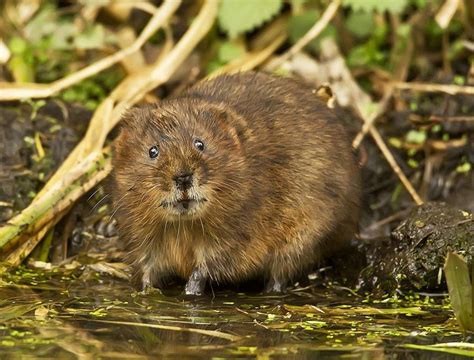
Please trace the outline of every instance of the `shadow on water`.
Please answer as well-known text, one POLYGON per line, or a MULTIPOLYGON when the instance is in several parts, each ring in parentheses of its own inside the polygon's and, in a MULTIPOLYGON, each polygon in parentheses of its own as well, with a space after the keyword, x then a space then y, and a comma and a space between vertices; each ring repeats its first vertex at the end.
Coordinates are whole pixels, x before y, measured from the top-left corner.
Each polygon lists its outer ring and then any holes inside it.
POLYGON ((94 274, 86 279, 76 271, 68 273, 22 269, 4 274, 0 289, 0 357, 10 359, 32 357, 84 359, 107 358, 121 358, 138 359, 150 356, 164 358, 287 358, 321 358, 380 359, 384 358, 443 359, 454 355, 405 348, 405 344, 430 344, 463 339, 442 297, 437 299, 416 296, 403 300, 388 297, 378 301, 366 299, 344 288, 318 288, 311 286, 294 290, 287 295, 275 296, 218 291, 212 296, 193 298, 183 296, 180 288, 174 288, 164 295, 156 291, 146 294, 136 293, 126 281, 116 280, 94 274))

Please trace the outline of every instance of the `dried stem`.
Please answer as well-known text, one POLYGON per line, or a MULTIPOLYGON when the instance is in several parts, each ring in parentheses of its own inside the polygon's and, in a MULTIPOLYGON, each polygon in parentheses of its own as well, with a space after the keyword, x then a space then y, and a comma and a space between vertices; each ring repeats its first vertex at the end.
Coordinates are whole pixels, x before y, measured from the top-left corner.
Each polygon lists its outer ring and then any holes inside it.
POLYGON ((22 240, 25 241, 43 228, 67 209, 83 194, 88 191, 101 180, 110 172, 110 161, 106 160, 101 152, 95 151, 90 154, 73 168, 69 173, 64 175, 61 181, 56 182, 43 196, 39 197, 18 215, 8 221, 6 225, 0 228, 0 248, 3 251, 10 249, 22 240))
POLYGON ((460 0, 446 0, 438 12, 435 17, 435 20, 439 26, 443 29, 447 28, 460 4, 460 0))
POLYGON ((61 91, 79 82, 104 70, 121 61, 121 60, 139 50, 143 45, 155 32, 166 24, 171 16, 179 6, 182 0, 166 0, 163 4, 155 13, 137 39, 128 47, 102 59, 72 74, 48 84, 22 84, 0 83, 0 101, 5 101, 16 100, 26 98, 44 98, 52 96, 61 91))
POLYGON ((417 205, 423 204, 423 201, 416 191, 411 183, 401 169, 378 131, 375 127, 370 127, 369 131, 372 137, 383 154, 389 164, 398 177, 417 205))
POLYGON ((393 94, 393 87, 391 87, 384 95, 382 99, 376 105, 372 112, 365 114, 361 112, 362 118, 365 120, 361 129, 354 139, 352 143, 353 148, 356 149, 359 147, 365 135, 369 132, 373 125, 375 121, 385 110, 393 94))
POLYGON ((329 23, 335 15, 340 6, 341 2, 340 0, 334 0, 327 8, 321 17, 306 34, 302 37, 286 52, 280 56, 276 59, 270 62, 266 68, 266 70, 270 71, 274 70, 283 64, 287 60, 292 56, 300 51, 310 42, 314 39, 327 27, 329 23))
MULTIPOLYGON (((422 204, 423 202, 410 182, 401 169, 378 131, 373 127, 373 123, 377 116, 384 111, 386 105, 392 94, 390 87, 385 96, 380 103, 376 104, 371 102, 367 103, 359 101, 361 97, 353 94, 350 98, 354 99, 352 105, 359 113, 364 121, 364 125, 363 129, 371 134, 389 164, 400 179, 400 180, 417 204, 422 204)), ((332 62, 338 65, 339 81, 349 85, 343 88, 344 92, 348 89, 353 93, 359 92, 363 93, 353 79, 335 43, 331 40, 327 40, 331 46, 324 47, 331 50, 326 50, 325 56, 331 54, 330 58, 332 62)), ((364 133, 362 130, 354 141, 356 145, 360 144, 364 133)), ((334 89, 336 97, 340 96, 341 92, 340 87, 334 89)), ((332 78, 337 78, 335 68, 331 71, 332 78)), ((399 72, 404 74, 404 71, 399 72)))
POLYGON ((396 89, 416 91, 423 92, 441 92, 453 95, 461 94, 474 95, 474 86, 447 85, 445 84, 420 83, 414 82, 396 82, 392 84, 396 87, 396 89))

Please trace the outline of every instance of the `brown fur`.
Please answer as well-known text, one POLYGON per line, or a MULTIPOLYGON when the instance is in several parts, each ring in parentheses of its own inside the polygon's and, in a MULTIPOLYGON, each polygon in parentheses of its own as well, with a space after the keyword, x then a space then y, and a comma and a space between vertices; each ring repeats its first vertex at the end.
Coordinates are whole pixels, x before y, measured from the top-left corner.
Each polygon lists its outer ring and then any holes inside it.
MULTIPOLYGON (((127 242, 130 260, 144 285, 162 286, 161 280, 170 274, 188 279, 195 270, 213 282, 237 282, 255 275, 264 275, 271 284, 283 284, 310 268, 323 254, 343 246, 354 234, 357 222, 359 201, 359 173, 346 131, 333 112, 313 94, 312 89, 291 79, 275 77, 259 73, 241 73, 202 82, 178 97, 163 101, 153 107, 131 109, 124 117, 124 123, 114 148, 114 195, 121 235, 127 242), (168 205, 181 196, 172 179, 181 172, 193 173, 193 187, 184 195, 200 200, 191 214, 176 215, 168 205), (159 145, 160 155, 152 160, 147 153, 152 145, 159 145), (205 150, 201 153, 192 144, 197 137, 205 143, 205 150)), ((280 290, 278 286, 270 285, 270 290, 280 290)))

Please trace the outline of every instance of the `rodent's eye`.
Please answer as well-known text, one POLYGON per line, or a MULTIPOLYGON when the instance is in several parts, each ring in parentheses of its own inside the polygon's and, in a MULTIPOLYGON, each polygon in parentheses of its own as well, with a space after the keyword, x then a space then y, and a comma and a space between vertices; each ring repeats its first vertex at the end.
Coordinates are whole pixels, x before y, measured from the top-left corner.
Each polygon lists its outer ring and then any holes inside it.
POLYGON ((159 147, 156 145, 152 146, 149 150, 149 154, 150 158, 154 159, 155 158, 159 155, 159 147))
POLYGON ((194 145, 197 150, 202 151, 203 151, 205 147, 204 142, 198 139, 197 139, 195 140, 194 141, 194 145))

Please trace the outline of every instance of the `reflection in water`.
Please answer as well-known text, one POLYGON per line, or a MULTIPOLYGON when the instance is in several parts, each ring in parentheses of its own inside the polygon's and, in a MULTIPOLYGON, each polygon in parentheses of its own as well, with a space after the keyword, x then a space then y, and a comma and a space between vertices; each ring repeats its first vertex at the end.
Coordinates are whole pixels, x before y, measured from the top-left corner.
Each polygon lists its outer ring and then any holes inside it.
MULTIPOLYGON (((35 357, 94 359, 98 357, 139 359, 149 355, 161 358, 237 357, 242 358, 338 358, 344 354, 353 359, 381 359, 386 354, 404 354, 408 351, 399 346, 405 343, 429 344, 442 341, 458 341, 462 339, 453 321, 447 321, 450 314, 439 304, 416 299, 409 305, 387 300, 370 306, 349 292, 311 287, 282 296, 267 296, 219 291, 213 297, 189 298, 180 295, 181 287, 163 295, 156 291, 149 294, 136 293, 126 282, 109 280, 98 277, 85 281, 72 274, 30 272, 14 279, 6 276, 0 290, 1 305, 0 312, 0 358, 24 358, 26 354, 35 357)), ((434 353, 409 350, 417 358, 433 359, 434 353)))

